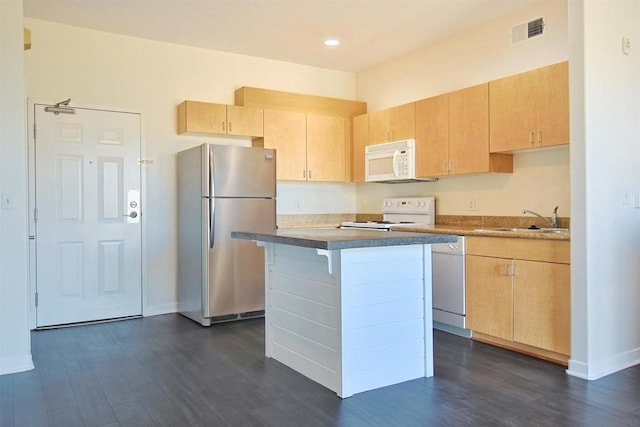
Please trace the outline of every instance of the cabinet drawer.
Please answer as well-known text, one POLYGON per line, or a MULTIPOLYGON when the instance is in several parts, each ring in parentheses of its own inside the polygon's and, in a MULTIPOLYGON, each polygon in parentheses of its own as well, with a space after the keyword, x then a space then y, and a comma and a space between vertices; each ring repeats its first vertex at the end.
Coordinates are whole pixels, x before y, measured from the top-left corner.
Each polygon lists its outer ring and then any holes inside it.
POLYGON ((514 259, 522 259, 527 260, 569 264, 570 262, 570 241, 564 241, 492 237, 484 237, 468 236, 466 239, 466 253, 469 255, 475 255, 514 259))

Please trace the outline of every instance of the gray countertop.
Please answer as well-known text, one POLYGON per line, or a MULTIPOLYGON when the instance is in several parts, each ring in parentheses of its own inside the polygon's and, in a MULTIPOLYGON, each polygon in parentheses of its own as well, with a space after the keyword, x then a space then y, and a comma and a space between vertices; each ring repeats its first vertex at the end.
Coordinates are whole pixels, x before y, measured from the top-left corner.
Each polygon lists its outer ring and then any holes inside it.
POLYGON ((457 238, 455 235, 410 232, 392 231, 379 231, 344 229, 333 228, 329 229, 310 229, 293 229, 279 230, 269 233, 263 233, 234 231, 230 234, 232 238, 260 241, 327 250, 334 250, 369 247, 410 245, 417 244, 448 243, 455 242, 457 238))

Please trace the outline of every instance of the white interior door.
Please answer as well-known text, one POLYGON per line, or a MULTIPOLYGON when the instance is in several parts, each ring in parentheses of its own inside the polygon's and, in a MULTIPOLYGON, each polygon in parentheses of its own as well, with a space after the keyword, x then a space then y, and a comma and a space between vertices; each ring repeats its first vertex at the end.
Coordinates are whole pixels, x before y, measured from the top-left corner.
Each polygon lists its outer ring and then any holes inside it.
POLYGON ((141 252, 140 167, 139 163, 141 142, 140 114, 78 108, 71 114, 45 112, 45 105, 34 104, 35 139, 35 206, 37 327, 141 315, 141 252))

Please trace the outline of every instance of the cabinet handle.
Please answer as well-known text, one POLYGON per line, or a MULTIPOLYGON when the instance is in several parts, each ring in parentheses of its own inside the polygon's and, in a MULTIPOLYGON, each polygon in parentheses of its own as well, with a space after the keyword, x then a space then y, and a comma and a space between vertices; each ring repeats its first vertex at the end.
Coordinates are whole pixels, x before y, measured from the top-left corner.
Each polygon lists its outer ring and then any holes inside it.
POLYGON ((308 172, 308 178, 311 179, 312 178, 312 174, 310 169, 308 172))
POLYGON ((303 178, 307 179, 306 178, 306 170, 303 170, 303 178))
POLYGON ((453 164, 452 160, 449 160, 448 165, 448 169, 449 171, 453 171, 453 164))
POLYGON ((538 130, 538 142, 541 146, 542 144, 542 131, 540 130, 538 130))
POLYGON ((442 166, 442 170, 446 172, 448 170, 447 161, 443 161, 442 166))
POLYGON ((228 131, 231 132, 232 130, 232 124, 230 121, 228 124, 228 131))
POLYGON ((518 266, 514 263, 512 266, 512 272, 511 276, 514 276, 515 278, 516 274, 516 266, 518 266))
POLYGON ((223 120, 222 125, 222 130, 225 131, 226 131, 225 127, 225 123, 223 120))
POLYGON ((532 144, 533 146, 534 142, 534 131, 531 131, 530 134, 530 142, 529 140, 530 144, 532 144))
POLYGON ((503 275, 507 276, 509 275, 508 270, 509 272, 509 264, 505 264, 504 267, 504 273, 503 275))

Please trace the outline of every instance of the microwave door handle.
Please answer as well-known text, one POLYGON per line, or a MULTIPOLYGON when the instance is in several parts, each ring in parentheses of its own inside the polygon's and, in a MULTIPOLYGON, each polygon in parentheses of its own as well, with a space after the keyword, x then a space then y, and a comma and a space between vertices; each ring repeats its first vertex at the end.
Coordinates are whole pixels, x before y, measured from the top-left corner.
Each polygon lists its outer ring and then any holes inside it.
POLYGON ((393 173, 395 177, 398 177, 398 170, 397 165, 398 151, 396 150, 393 155, 393 163, 392 161, 393 169, 393 173))

